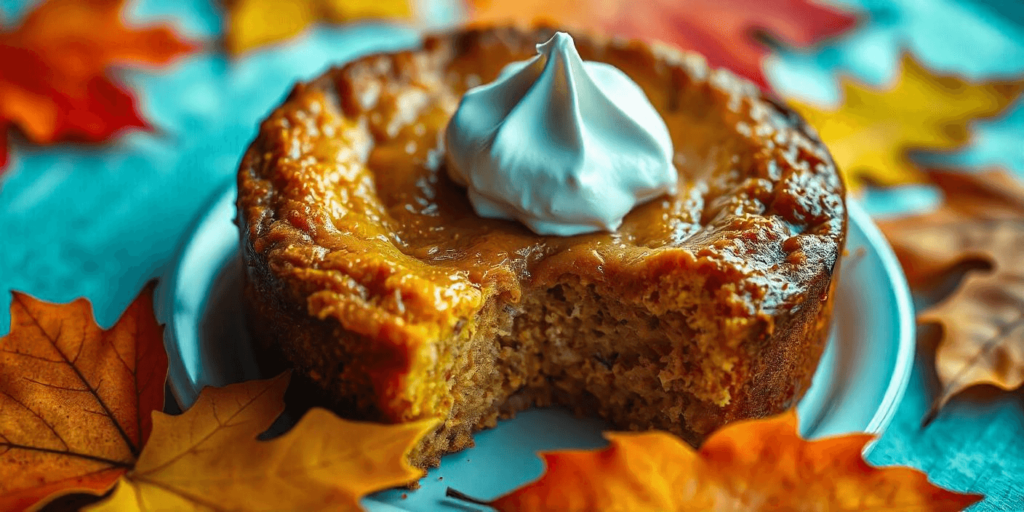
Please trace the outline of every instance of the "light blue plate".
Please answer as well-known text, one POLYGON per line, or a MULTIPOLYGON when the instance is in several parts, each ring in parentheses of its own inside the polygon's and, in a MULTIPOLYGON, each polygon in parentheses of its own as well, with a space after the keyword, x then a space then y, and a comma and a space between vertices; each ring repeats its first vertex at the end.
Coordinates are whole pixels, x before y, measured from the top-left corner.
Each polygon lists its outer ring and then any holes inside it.
MULTIPOLYGON (((914 346, 914 322, 909 289, 893 252, 865 212, 851 199, 849 207, 851 221, 836 305, 833 333, 809 391, 797 407, 804 436, 814 438, 850 432, 880 433, 886 428, 903 395, 911 369, 914 346)), ((183 408, 191 405, 204 385, 221 386, 239 381, 267 377, 258 373, 248 341, 239 301, 241 274, 237 229, 233 223, 235 191, 233 185, 220 192, 194 226, 192 235, 182 248, 170 275, 159 284, 156 298, 159 321, 166 323, 165 342, 170 361, 169 380, 174 396, 183 408)), ((539 476, 543 468, 536 451, 564 448, 591 448, 605 445, 601 432, 606 426, 601 420, 577 418, 560 409, 530 410, 475 436, 476 447, 443 458, 440 467, 429 472, 418 491, 396 490, 374 494, 362 502, 370 511, 466 509, 466 505, 443 498, 448 485, 480 499, 491 499, 539 476)))

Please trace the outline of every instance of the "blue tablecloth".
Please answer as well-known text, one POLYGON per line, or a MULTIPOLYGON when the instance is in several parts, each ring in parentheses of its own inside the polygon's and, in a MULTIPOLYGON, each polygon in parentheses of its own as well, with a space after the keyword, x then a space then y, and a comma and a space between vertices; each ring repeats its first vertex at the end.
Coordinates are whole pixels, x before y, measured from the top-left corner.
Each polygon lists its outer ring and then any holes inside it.
MULTIPOLYGON (((193 219, 215 191, 233 178, 238 160, 260 120, 297 80, 314 76, 326 67, 363 53, 413 44, 418 36, 414 29, 371 25, 313 30, 291 43, 230 60, 220 53, 198 53, 158 73, 125 72, 120 75, 138 94, 142 112, 158 128, 153 132, 133 132, 104 147, 34 147, 15 137, 11 165, 0 183, 0 290, 20 290, 46 300, 64 302, 83 295, 92 301, 100 324, 109 326, 148 280, 162 275, 193 219)), ((932 68, 976 78, 1010 77, 1024 73, 1024 3, 998 0, 845 0, 840 4, 866 15, 863 23, 848 35, 815 50, 783 52, 766 64, 771 82, 784 94, 822 101, 837 101, 837 73, 847 73, 872 83, 883 83, 893 77, 901 50, 908 50, 932 68)), ((932 425, 922 429, 921 420, 937 388, 927 346, 919 353, 910 387, 892 424, 870 456, 872 464, 905 464, 925 470, 937 484, 960 491, 982 492, 989 497, 977 510, 1024 510, 1024 410, 1021 393, 972 392, 951 402, 932 425)), ((921 155, 922 160, 976 168, 999 165, 1024 178, 1024 102, 1017 102, 1004 117, 975 124, 976 136, 967 150, 951 155, 921 155)), ((221 31, 221 16, 211 0, 140 0, 131 4, 132 20, 172 19, 184 33, 197 39, 214 40, 221 31)), ((868 193, 865 200, 870 211, 880 216, 936 202, 938 194, 924 186, 900 190, 868 193)), ((20 0, 0 0, 0 18, 12 25, 35 2, 20 0)), ((440 1, 424 2, 436 23, 450 21, 457 12, 440 1)), ((8 332, 10 295, 0 294, 0 333, 8 332)))

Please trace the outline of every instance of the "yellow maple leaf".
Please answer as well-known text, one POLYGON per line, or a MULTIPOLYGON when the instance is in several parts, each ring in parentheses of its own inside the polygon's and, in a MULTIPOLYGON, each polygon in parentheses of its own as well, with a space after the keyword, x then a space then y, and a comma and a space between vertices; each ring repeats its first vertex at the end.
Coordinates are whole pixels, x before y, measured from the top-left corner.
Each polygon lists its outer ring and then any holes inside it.
POLYGON ((225 44, 228 51, 236 55, 258 47, 292 38, 317 22, 341 23, 365 19, 411 18, 412 14, 411 0, 227 0, 228 19, 225 34, 225 44))
POLYGON ((999 81, 976 83, 957 77, 936 75, 923 67, 908 55, 903 55, 900 71, 895 81, 881 88, 873 88, 846 78, 841 81, 842 105, 836 109, 824 108, 790 100, 791 104, 815 127, 830 150, 839 168, 845 172, 851 188, 855 189, 864 182, 885 186, 923 182, 924 178, 908 159, 909 151, 950 150, 961 148, 970 138, 969 123, 974 120, 999 114, 1018 96, 1024 87, 1024 81, 999 81))
POLYGON ((140 455, 134 469, 121 478, 112 496, 88 510, 114 511, 151 510, 359 510, 359 499, 368 493, 412 482, 424 473, 407 462, 407 454, 437 423, 431 420, 395 425, 384 425, 343 420, 323 409, 312 409, 287 433, 271 441, 258 441, 257 436, 267 429, 284 409, 283 396, 288 383, 287 373, 274 379, 204 389, 196 403, 179 417, 154 412, 153 435, 140 455))

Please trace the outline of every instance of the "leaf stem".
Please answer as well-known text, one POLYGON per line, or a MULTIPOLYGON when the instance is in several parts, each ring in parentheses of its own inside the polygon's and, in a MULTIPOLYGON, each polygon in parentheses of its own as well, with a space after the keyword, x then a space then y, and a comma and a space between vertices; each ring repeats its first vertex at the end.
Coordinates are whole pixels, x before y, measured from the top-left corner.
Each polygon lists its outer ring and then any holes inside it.
POLYGON ((479 505, 486 506, 490 506, 489 502, 484 501, 474 498, 459 491, 450 487, 447 487, 445 495, 447 497, 452 498, 474 504, 479 505))

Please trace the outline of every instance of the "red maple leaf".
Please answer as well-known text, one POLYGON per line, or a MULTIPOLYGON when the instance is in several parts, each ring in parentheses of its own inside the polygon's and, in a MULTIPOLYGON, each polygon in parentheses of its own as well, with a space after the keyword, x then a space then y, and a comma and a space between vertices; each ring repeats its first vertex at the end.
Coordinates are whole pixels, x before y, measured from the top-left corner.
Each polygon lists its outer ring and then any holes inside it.
POLYGON ((8 160, 7 141, 7 127, 5 122, 0 122, 0 171, 6 166, 8 160))
POLYGON ((631 38, 662 41, 704 54, 711 66, 727 68, 765 88, 769 87, 761 66, 761 60, 771 52, 758 35, 763 33, 788 45, 803 47, 840 34, 849 29, 857 22, 855 16, 806 0, 598 0, 585 3, 577 0, 468 0, 471 21, 488 23, 513 21, 524 22, 544 21, 560 26, 593 30, 631 38))
POLYGON ((128 64, 163 65, 178 57, 195 49, 194 45, 182 41, 167 27, 137 29, 125 25, 121 13, 125 0, 47 0, 28 15, 17 30, 0 34, 0 170, 7 161, 7 126, 16 126, 33 142, 45 144, 63 140, 94 142, 105 141, 125 129, 148 127, 137 111, 133 96, 107 76, 111 67, 128 64))

